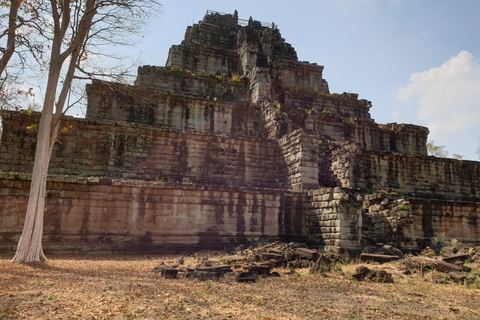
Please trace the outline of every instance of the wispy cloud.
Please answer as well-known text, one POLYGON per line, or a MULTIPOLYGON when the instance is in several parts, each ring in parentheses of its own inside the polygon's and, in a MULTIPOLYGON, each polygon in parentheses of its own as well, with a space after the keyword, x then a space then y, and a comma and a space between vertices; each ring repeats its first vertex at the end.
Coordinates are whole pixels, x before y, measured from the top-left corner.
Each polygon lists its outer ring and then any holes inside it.
MULTIPOLYGON (((478 132, 470 134, 478 134, 480 119, 480 65, 469 51, 461 51, 457 56, 453 57, 440 66, 423 72, 415 73, 411 75, 409 84, 399 90, 398 95, 399 100, 417 99, 420 106, 418 113, 420 120, 428 126, 431 132, 430 138, 435 139, 447 138, 447 134, 453 138, 452 134, 465 135, 473 130, 478 132)), ((459 135, 456 139, 462 139, 459 135)))

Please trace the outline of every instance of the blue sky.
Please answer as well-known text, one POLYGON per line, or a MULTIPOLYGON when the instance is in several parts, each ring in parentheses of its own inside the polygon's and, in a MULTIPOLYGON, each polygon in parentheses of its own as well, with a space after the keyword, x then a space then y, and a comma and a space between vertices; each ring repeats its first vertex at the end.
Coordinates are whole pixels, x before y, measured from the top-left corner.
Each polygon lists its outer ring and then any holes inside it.
POLYGON ((480 143, 480 0, 345 0, 287 1, 283 0, 203 1, 163 0, 163 13, 148 23, 148 32, 134 48, 127 49, 124 53, 134 55, 141 51, 141 64, 164 66, 171 45, 180 44, 188 26, 201 20, 208 9, 228 13, 238 10, 240 19, 248 19, 251 15, 256 21, 275 22, 286 41, 294 46, 300 60, 314 62, 324 66, 324 78, 328 81, 331 92, 347 92, 358 93, 360 98, 372 101, 371 116, 379 123, 411 123, 430 127, 430 138, 438 145, 445 145, 448 152, 465 155, 466 159, 478 160, 475 150, 480 143))

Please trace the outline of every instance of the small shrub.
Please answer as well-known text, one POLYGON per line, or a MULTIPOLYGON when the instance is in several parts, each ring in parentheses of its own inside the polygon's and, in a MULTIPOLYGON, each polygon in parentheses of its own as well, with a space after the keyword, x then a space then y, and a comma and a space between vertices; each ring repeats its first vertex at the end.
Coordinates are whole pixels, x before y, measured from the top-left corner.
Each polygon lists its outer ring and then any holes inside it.
POLYGON ((450 241, 452 245, 455 249, 458 249, 460 242, 459 240, 455 239, 451 239, 451 241, 450 241))
POLYGON ((431 241, 433 245, 435 245, 443 243, 445 239, 445 234, 443 233, 438 233, 437 236, 432 238, 431 241))
POLYGON ((353 125, 353 123, 352 119, 348 118, 346 119, 344 119, 343 122, 344 124, 349 125, 353 125))
POLYGON ((331 112, 327 110, 323 110, 322 113, 322 114, 329 115, 331 114, 331 112))
POLYGON ((401 211, 409 211, 411 209, 409 205, 405 205, 398 207, 398 209, 396 210, 401 211))
POLYGON ((231 81, 236 82, 240 82, 240 78, 238 74, 233 74, 231 80, 231 81))

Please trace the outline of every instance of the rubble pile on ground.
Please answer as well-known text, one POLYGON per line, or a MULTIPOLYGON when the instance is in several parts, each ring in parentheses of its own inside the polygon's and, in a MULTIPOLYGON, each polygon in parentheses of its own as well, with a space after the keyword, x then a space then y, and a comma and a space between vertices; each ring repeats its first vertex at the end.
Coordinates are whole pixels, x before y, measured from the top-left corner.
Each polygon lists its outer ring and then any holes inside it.
POLYGON ((416 255, 406 254, 391 245, 381 243, 363 248, 362 252, 359 257, 353 258, 348 256, 316 249, 309 249, 306 245, 299 243, 288 243, 276 242, 260 246, 239 246, 232 254, 217 256, 211 261, 212 256, 197 257, 194 264, 185 265, 185 257, 167 263, 163 262, 152 270, 167 279, 174 279, 180 277, 202 281, 218 281, 226 275, 234 279, 238 282, 257 282, 260 277, 279 277, 283 274, 293 274, 297 268, 309 268, 309 273, 314 274, 334 273, 341 276, 346 276, 341 270, 341 266, 347 263, 361 263, 353 274, 347 275, 351 280, 360 281, 372 281, 384 283, 394 283, 394 277, 405 277, 413 274, 430 275, 425 279, 430 279, 434 282, 448 284, 455 283, 464 284, 470 287, 480 288, 480 246, 476 247, 462 246, 454 241, 448 242, 444 241, 426 249, 416 255), (377 267, 389 263, 390 271, 377 267), (397 272, 391 272, 392 266, 397 272))

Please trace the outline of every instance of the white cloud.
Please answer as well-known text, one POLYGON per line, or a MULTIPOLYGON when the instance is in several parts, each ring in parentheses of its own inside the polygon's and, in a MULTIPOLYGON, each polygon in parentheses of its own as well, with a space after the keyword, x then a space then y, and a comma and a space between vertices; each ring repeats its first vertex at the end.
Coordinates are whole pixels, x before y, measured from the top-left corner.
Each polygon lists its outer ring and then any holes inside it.
POLYGON ((427 71, 411 74, 410 83, 398 91, 398 99, 403 101, 416 98, 419 105, 418 115, 421 121, 429 127, 431 133, 429 138, 439 140, 463 139, 469 135, 474 135, 478 139, 480 119, 480 64, 474 60, 473 55, 466 51, 461 51, 458 55, 448 60, 440 67, 433 68, 427 71))

